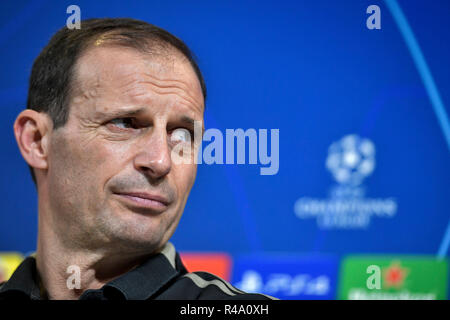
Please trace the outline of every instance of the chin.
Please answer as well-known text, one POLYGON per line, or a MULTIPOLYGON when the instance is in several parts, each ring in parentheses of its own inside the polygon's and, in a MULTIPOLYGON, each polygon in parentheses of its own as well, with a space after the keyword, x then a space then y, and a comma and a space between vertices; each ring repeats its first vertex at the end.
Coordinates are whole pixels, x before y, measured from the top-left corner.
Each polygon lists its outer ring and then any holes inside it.
POLYGON ((135 234, 126 234, 116 235, 114 243, 115 241, 118 247, 124 248, 126 253, 139 252, 137 253, 148 254, 153 252, 161 246, 162 241, 163 237, 156 234, 150 234, 142 235, 134 233, 135 234))
POLYGON ((118 206, 109 211, 103 211, 102 217, 100 222, 103 226, 102 229, 108 233, 107 238, 111 240, 112 245, 116 244, 123 248, 131 250, 136 249, 148 253, 158 249, 169 239, 174 231, 180 217, 175 217, 176 213, 172 209, 156 215, 138 213, 125 207, 118 206))

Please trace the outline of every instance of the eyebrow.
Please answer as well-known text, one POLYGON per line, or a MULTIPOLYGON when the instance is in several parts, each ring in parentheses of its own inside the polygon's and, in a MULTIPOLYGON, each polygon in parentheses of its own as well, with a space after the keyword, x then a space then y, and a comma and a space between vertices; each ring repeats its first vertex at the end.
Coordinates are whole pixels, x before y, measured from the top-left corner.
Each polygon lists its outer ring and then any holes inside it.
MULTIPOLYGON (((135 108, 123 109, 108 111, 96 111, 99 115, 117 118, 126 117, 130 117, 137 116, 145 112, 146 108, 142 107, 144 108, 135 108)), ((186 124, 186 125, 194 127, 195 125, 195 121, 199 121, 188 116, 184 115, 180 117, 179 121, 186 124)))
POLYGON ((123 109, 108 111, 97 111, 98 114, 105 116, 114 117, 119 117, 117 118, 124 117, 130 117, 137 116, 145 112, 145 108, 132 108, 134 109, 128 108, 130 109, 123 109))
POLYGON ((189 116, 183 115, 182 117, 181 115, 180 121, 186 124, 188 127, 195 128, 195 122, 200 121, 201 123, 202 134, 204 133, 205 129, 203 124, 203 120, 195 120, 189 116))
POLYGON ((180 119, 180 121, 193 126, 195 122, 195 120, 190 117, 186 116, 182 116, 180 119))

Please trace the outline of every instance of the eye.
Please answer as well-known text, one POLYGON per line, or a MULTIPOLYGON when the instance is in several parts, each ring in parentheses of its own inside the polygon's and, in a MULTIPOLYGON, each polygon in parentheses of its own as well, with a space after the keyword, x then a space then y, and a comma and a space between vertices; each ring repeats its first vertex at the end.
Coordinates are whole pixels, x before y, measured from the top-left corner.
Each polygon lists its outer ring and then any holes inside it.
POLYGON ((110 124, 121 129, 127 129, 134 128, 136 127, 133 120, 135 120, 132 118, 118 118, 110 121, 109 124, 110 124))
POLYGON ((174 142, 186 142, 191 141, 191 134, 189 130, 184 128, 178 128, 173 131, 171 135, 171 141, 174 142))

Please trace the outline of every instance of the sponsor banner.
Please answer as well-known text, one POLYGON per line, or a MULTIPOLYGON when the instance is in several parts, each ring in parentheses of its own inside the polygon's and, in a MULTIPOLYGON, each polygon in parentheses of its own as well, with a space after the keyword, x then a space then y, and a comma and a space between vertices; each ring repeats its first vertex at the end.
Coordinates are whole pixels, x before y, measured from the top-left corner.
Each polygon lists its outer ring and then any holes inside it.
POLYGON ((181 252, 180 256, 185 266, 189 272, 199 271, 203 271, 211 273, 227 281, 230 281, 230 277, 232 261, 231 257, 225 253, 207 253, 181 252))
POLYGON ((20 253, 12 252, 0 252, 0 283, 8 280, 11 276, 20 263, 23 261, 24 257, 20 253))
POLYGON ((235 260, 232 278, 232 284, 243 291, 261 293, 266 294, 281 299, 334 299, 335 297, 338 263, 338 259, 334 257, 312 255, 262 254, 258 255, 239 256, 235 260))
POLYGON ((448 275, 448 262, 444 259, 439 260, 434 257, 420 256, 349 256, 342 261, 339 283, 339 293, 338 298, 348 300, 429 300, 446 299, 447 295, 448 275))

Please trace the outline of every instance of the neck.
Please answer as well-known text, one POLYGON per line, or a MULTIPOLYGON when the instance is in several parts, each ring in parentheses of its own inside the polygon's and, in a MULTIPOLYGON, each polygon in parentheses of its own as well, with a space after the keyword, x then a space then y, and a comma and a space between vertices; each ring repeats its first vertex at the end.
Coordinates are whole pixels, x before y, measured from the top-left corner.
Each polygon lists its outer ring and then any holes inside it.
POLYGON ((100 250, 96 251, 90 251, 76 250, 59 246, 58 242, 51 239, 40 237, 38 240, 38 245, 36 255, 36 264, 42 286, 44 287, 48 298, 52 300, 75 300, 79 298, 86 289, 98 289, 107 283, 140 265, 145 257, 129 257, 109 254, 100 250))
POLYGON ((104 246, 95 247, 91 245, 87 248, 76 244, 78 242, 65 239, 61 239, 64 235, 57 234, 48 213, 39 210, 38 236, 36 256, 36 263, 41 285, 45 288, 46 294, 49 299, 61 300, 74 300, 79 298, 86 289, 99 289, 105 284, 131 270, 141 264, 148 255, 137 255, 136 252, 129 254, 122 252, 113 252, 110 246, 106 250, 104 246))

